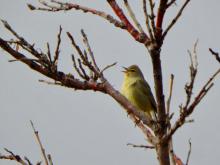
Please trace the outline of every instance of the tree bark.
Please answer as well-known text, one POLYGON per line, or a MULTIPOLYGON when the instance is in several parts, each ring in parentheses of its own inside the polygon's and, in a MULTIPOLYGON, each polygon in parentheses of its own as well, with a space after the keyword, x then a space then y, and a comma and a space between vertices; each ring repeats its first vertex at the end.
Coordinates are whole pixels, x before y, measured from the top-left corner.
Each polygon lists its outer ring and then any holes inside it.
POLYGON ((166 143, 162 143, 158 145, 156 151, 157 149, 157 157, 160 164, 161 165, 170 165, 169 152, 169 145, 167 141, 166 143))
POLYGON ((169 145, 168 141, 162 141, 163 136, 166 135, 167 129, 166 119, 167 117, 166 113, 164 97, 163 88, 162 69, 161 65, 160 54, 160 47, 158 46, 156 46, 149 50, 149 51, 152 61, 155 86, 155 91, 157 103, 157 109, 158 119, 159 129, 157 133, 156 131, 156 135, 157 137, 159 142, 156 148, 157 152, 157 155, 160 165, 170 165, 169 152, 169 145))

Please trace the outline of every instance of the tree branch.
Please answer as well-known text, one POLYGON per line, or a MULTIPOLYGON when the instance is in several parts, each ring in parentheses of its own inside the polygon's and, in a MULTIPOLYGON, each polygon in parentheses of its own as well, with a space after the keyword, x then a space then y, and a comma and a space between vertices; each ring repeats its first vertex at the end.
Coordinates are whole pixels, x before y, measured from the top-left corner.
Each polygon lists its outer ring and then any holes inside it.
POLYGON ((73 9, 78 10, 80 10, 86 13, 90 13, 98 16, 103 18, 116 27, 123 29, 125 29, 126 28, 124 24, 116 19, 112 16, 111 15, 106 13, 102 11, 97 10, 83 6, 77 4, 71 3, 66 3, 58 1, 52 0, 51 1, 52 4, 50 4, 44 1, 38 1, 45 7, 36 7, 31 4, 27 4, 30 10, 34 10, 47 11, 51 12, 66 11, 73 9))
POLYGON ((209 48, 209 50, 214 57, 215 55, 216 60, 220 63, 220 58, 219 53, 214 51, 213 49, 209 48))
MULTIPOLYGON (((152 1, 154 0, 149 0, 150 8, 151 11, 150 16, 151 26, 153 30, 154 35, 155 35, 156 35, 156 31, 158 30, 156 30, 155 17, 154 11, 155 3, 152 1)), ((157 36, 155 36, 153 36, 155 37, 157 36)))
POLYGON ((143 29, 137 19, 129 3, 128 4, 128 0, 124 0, 124 3, 126 8, 128 12, 136 27, 138 28, 139 32, 145 35, 146 35, 143 29))
POLYGON ((192 145, 190 139, 189 141, 189 150, 187 155, 187 159, 185 165, 189 165, 189 161, 191 153, 192 145))
POLYGON ((40 147, 41 151, 45 164, 45 165, 49 165, 49 161, 46 154, 45 150, 40 139, 38 131, 36 130, 32 121, 30 121, 31 125, 33 130, 38 143, 40 147))
MULTIPOLYGON (((175 24, 178 20, 182 14, 183 11, 187 5, 190 1, 191 0, 186 0, 184 4, 182 6, 177 14, 173 19, 166 29, 165 30, 162 35, 162 39, 163 41, 169 31, 170 29, 171 31, 171 29, 175 24)), ((168 4, 168 7, 173 3, 177 0, 174 0, 169 3, 171 4, 168 4)))
POLYGON ((169 0, 171 1, 167 3, 167 7, 168 9, 171 5, 175 4, 176 0, 169 0))
POLYGON ((156 30, 157 34, 156 35, 158 40, 161 36, 162 34, 162 26, 164 18, 165 13, 167 8, 167 4, 168 0, 160 0, 160 1, 157 13, 156 22, 156 30))
POLYGON ((127 146, 130 146, 134 148, 138 148, 151 149, 155 149, 155 147, 153 146, 141 145, 137 145, 130 143, 128 143, 127 146))
POLYGON ((148 14, 147 8, 147 4, 146 0, 144 0, 142 1, 143 5, 143 9, 145 17, 145 21, 149 36, 150 36, 151 41, 155 40, 154 36, 152 31, 153 31, 152 27, 150 25, 150 16, 148 14))
POLYGON ((143 44, 148 45, 150 41, 148 36, 144 33, 144 34, 138 32, 135 28, 130 22, 125 15, 123 11, 119 6, 115 0, 107 0, 107 1, 112 8, 115 13, 118 17, 124 24, 126 27, 126 29, 131 35, 135 40, 141 43, 145 43, 143 44))
POLYGON ((170 113, 170 106, 172 95, 173 87, 174 75, 172 74, 171 73, 170 80, 169 93, 167 101, 167 113, 168 117, 170 113))
POLYGON ((29 160, 29 159, 25 157, 23 160, 19 155, 16 155, 11 151, 6 148, 5 147, 5 151, 10 154, 8 155, 1 155, 0 153, 0 159, 11 160, 12 160, 22 165, 32 165, 32 164, 29 160))
MULTIPOLYGON (((98 91, 109 95, 120 104, 124 107, 129 116, 134 123, 136 125, 140 128, 150 143, 154 146, 157 142, 157 139, 152 133, 146 126, 146 125, 153 129, 152 122, 149 121, 144 112, 136 110, 134 106, 123 96, 115 89, 112 86, 106 79, 103 74, 103 71, 111 66, 107 66, 103 69, 99 69, 95 61, 95 59, 87 38, 86 34, 82 31, 83 40, 91 58, 91 62, 86 52, 82 51, 75 41, 72 35, 68 31, 67 34, 73 47, 77 52, 79 56, 79 66, 76 66, 75 62, 74 67, 78 69, 78 74, 81 73, 82 80, 76 78, 70 73, 66 74, 61 71, 55 70, 52 71, 50 68, 51 64, 51 60, 46 55, 45 66, 40 63, 36 63, 35 61, 28 58, 23 54, 13 49, 8 42, 0 38, 0 47, 11 55, 18 60, 24 63, 34 70, 44 75, 49 78, 53 79, 56 82, 53 84, 66 87, 73 88, 76 90, 89 90, 98 91), (96 75, 96 79, 91 75, 86 74, 84 66, 96 75)), ((24 42, 19 43, 22 45, 24 42)), ((75 59, 73 56, 73 61, 75 59)), ((61 33, 59 30, 59 34, 61 33)))
POLYGON ((172 135, 176 132, 176 130, 184 124, 187 117, 193 112, 195 108, 208 92, 214 84, 213 81, 220 72, 220 69, 218 69, 210 78, 205 84, 199 92, 194 99, 194 101, 185 109, 182 107, 180 108, 183 108, 181 111, 180 117, 175 123, 173 127, 169 130, 167 134, 164 138, 166 141, 170 139, 172 135))

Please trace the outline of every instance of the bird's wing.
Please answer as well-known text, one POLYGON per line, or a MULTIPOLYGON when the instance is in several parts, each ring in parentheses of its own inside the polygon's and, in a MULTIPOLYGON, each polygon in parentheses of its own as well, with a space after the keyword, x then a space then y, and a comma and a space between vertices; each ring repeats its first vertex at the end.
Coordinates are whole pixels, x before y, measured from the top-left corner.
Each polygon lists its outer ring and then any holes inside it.
POLYGON ((156 111, 156 103, 153 95, 151 91, 151 89, 148 83, 144 80, 140 80, 136 82, 142 84, 140 85, 145 87, 145 88, 142 92, 146 93, 144 94, 150 97, 149 98, 151 105, 152 106, 154 111, 156 111))

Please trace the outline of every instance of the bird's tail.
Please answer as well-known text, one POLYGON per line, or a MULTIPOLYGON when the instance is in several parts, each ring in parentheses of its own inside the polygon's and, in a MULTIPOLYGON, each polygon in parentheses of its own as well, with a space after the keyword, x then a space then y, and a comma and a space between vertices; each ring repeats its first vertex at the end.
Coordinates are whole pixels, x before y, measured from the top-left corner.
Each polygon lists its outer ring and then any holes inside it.
POLYGON ((152 110, 154 111, 150 111, 151 119, 156 122, 158 121, 158 120, 157 116, 156 111, 152 110))
POLYGON ((156 130, 158 127, 157 123, 158 125, 158 119, 156 111, 152 110, 154 111, 150 111, 150 115, 153 122, 153 130, 156 130))

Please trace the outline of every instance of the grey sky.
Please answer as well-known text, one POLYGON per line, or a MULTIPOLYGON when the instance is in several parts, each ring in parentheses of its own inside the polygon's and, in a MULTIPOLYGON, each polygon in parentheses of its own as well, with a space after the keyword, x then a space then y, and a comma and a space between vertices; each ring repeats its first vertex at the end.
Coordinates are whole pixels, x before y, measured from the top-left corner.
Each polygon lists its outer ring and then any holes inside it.
MULTIPOLYGON (((135 128, 122 109, 113 99, 106 95, 89 91, 77 91, 57 86, 51 86, 38 82, 39 79, 49 80, 48 79, 29 69, 24 65, 18 62, 8 63, 11 57, 0 49, 0 73, 1 77, 0 94, 0 127, 1 135, 0 152, 4 153, 3 148, 5 147, 20 155, 24 155, 35 162, 42 159, 30 125, 29 120, 33 120, 39 132, 47 152, 51 154, 55 164, 85 164, 95 165, 99 164, 114 165, 122 164, 133 165, 156 164, 154 152, 150 150, 134 149, 126 146, 127 142, 138 144, 145 144, 144 138, 139 130, 135 128)), ((7 20, 16 31, 43 51, 48 40, 53 49, 60 24, 63 28, 63 39, 60 63, 60 70, 67 72, 72 72, 72 64, 70 56, 72 49, 64 32, 69 31, 74 35, 78 43, 82 44, 80 33, 80 28, 84 29, 88 36, 98 64, 103 67, 114 62, 118 62, 116 67, 105 72, 106 76, 118 90, 122 80, 121 66, 127 66, 135 63, 139 65, 153 89, 153 83, 150 59, 144 47, 133 40, 126 32, 114 27, 106 21, 98 17, 77 11, 55 13, 39 12, 32 12, 26 8, 26 3, 37 4, 37 0, 1 0, 0 11, 0 18, 7 20)), ((208 51, 209 46, 220 52, 220 24, 218 18, 220 14, 219 8, 220 4, 219 0, 192 0, 179 21, 167 36, 162 52, 162 58, 165 94, 167 95, 169 76, 172 72, 175 76, 174 92, 171 109, 178 117, 178 106, 185 101, 184 85, 188 79, 188 69, 189 61, 187 50, 192 48, 195 41, 199 39, 198 49, 199 71, 196 83, 195 94, 205 81, 219 66, 208 51)), ((219 141, 220 137, 219 128, 219 119, 220 113, 218 104, 220 87, 220 79, 218 78, 214 87, 198 107, 192 117, 196 122, 192 124, 187 124, 176 133, 174 143, 176 153, 185 161, 188 150, 188 138, 192 143, 192 152, 190 164, 217 164, 219 157, 219 141)), ((73 1, 113 14, 109 6, 102 0, 91 1, 87 0, 73 1)), ((143 22, 139 1, 133 1, 134 8, 138 11, 137 16, 143 22)), ((0 36, 6 39, 12 38, 0 24, 0 36)), ((166 17, 166 24, 175 13, 178 6, 174 6, 166 17)), ((10 165, 10 162, 1 160, 0 164, 10 165)))

